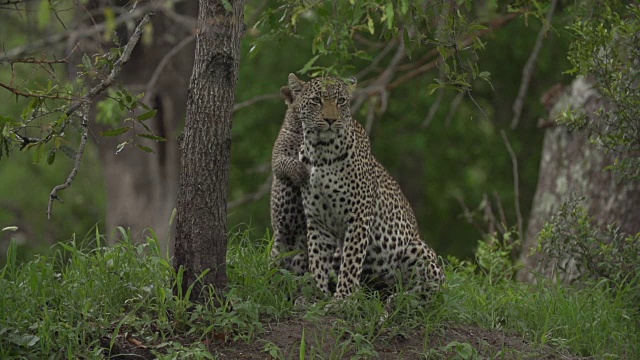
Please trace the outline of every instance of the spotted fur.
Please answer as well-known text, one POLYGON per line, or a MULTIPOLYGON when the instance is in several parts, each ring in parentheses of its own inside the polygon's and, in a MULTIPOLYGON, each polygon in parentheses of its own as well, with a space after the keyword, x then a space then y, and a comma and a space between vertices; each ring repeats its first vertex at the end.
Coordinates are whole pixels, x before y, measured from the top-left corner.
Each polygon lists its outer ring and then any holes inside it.
POLYGON ((309 268, 319 288, 330 295, 329 278, 337 253, 339 261, 334 299, 347 297, 360 285, 361 281, 389 288, 394 286, 400 278, 404 284, 411 284, 412 290, 430 296, 444 280, 444 274, 433 251, 420 238, 416 220, 410 205, 393 178, 373 156, 368 136, 362 126, 351 118, 350 107, 351 93, 355 85, 355 78, 350 85, 336 78, 315 78, 306 83, 289 74, 289 88, 297 94, 296 107, 302 124, 303 138, 299 158, 306 166, 310 174, 309 182, 302 187, 302 196, 307 223, 307 237, 309 268))
POLYGON ((297 159, 303 136, 299 112, 294 104, 295 98, 299 92, 293 92, 287 87, 283 87, 280 92, 288 107, 283 124, 273 148, 272 157, 272 164, 273 178, 270 203, 271 207, 271 220, 274 233, 274 243, 272 247, 271 256, 278 267, 286 269, 298 275, 308 272, 306 223, 300 187, 308 182, 308 172, 305 166, 297 159))

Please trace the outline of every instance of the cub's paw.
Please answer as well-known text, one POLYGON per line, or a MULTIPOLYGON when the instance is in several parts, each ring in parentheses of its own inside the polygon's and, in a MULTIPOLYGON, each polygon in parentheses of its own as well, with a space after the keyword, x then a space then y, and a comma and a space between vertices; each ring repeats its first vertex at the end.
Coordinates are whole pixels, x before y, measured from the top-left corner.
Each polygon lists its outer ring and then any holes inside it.
POLYGON ((306 167, 301 161, 296 161, 292 163, 293 166, 291 170, 290 176, 290 180, 297 186, 301 187, 307 184, 309 180, 309 173, 306 167))

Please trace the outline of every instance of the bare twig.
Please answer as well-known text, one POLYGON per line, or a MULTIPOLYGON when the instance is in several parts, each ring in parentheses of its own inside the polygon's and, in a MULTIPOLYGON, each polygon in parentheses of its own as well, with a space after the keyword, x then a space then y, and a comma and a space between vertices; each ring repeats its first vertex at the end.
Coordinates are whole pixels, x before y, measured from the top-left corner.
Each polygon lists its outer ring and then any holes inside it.
MULTIPOLYGON (((110 86, 111 86, 119 74, 123 65, 129 60, 131 54, 141 35, 145 25, 149 22, 154 13, 147 13, 140 22, 128 42, 125 46, 120 57, 114 64, 111 72, 108 77, 95 86, 79 101, 70 106, 65 113, 69 119, 78 109, 83 106, 81 126, 83 130, 79 147, 75 157, 74 166, 65 183, 56 186, 52 190, 48 204, 47 211, 47 215, 50 220, 54 200, 62 201, 57 195, 58 192, 70 187, 77 173, 82 160, 82 157, 87 140, 88 134, 88 128, 89 106, 90 100, 110 86)), ((48 135, 48 139, 52 136, 53 132, 48 135)), ((62 128, 68 123, 66 121, 62 128)))
POLYGON ((461 92, 457 94, 456 93, 456 97, 453 100, 450 107, 444 122, 445 126, 446 127, 450 126, 452 120, 459 106, 467 92, 461 92))
MULTIPOLYGON (((76 28, 75 30, 67 31, 57 34, 52 35, 43 39, 37 40, 21 46, 5 51, 0 54, 0 63, 9 61, 18 58, 23 57, 28 54, 39 49, 45 48, 55 44, 61 43, 72 37, 84 38, 89 37, 106 30, 108 26, 105 22, 86 28, 76 28)), ((165 7, 180 2, 184 0, 171 0, 169 1, 153 1, 148 4, 137 8, 116 18, 113 25, 117 26, 128 21, 136 19, 143 15, 156 10, 160 10, 165 7)))
POLYGON ((521 238, 523 235, 523 219, 520 207, 519 177, 518 174, 518 164, 516 155, 512 148, 504 130, 501 130, 501 136, 503 140, 511 158, 512 163, 512 167, 514 179, 514 194, 515 198, 514 200, 517 219, 517 223, 519 235, 521 238))
POLYGON ((252 193, 246 194, 235 200, 229 202, 227 208, 228 210, 249 202, 257 201, 265 195, 270 191, 273 177, 272 173, 262 185, 256 191, 252 193))
POLYGON ((534 67, 540 52, 543 40, 550 26, 550 23, 554 13, 557 4, 557 0, 552 0, 549 10, 546 16, 545 22, 540 30, 532 51, 528 60, 523 69, 521 83, 517 97, 513 105, 513 109, 514 115, 511 124, 511 129, 515 129, 519 122, 524 105, 524 101, 527 94, 530 82, 533 75, 534 67))
POLYGON ((8 62, 12 64, 18 63, 31 64, 51 64, 66 63, 68 62, 67 58, 62 59, 58 60, 58 59, 49 60, 42 58, 43 59, 38 59, 32 57, 28 58, 23 58, 11 60, 8 62))
POLYGON ((58 196, 58 192, 70 187, 79 169, 87 140, 88 136, 89 103, 83 103, 82 118, 82 124, 81 122, 82 132, 81 141, 75 156, 74 165, 65 182, 62 184, 55 186, 50 194, 47 210, 47 216, 49 220, 51 217, 52 209, 54 201, 57 200, 63 202, 58 196))
POLYGON ((57 95, 36 94, 22 91, 9 85, 0 82, 0 87, 1 87, 9 91, 15 95, 30 98, 40 98, 55 99, 71 101, 78 100, 73 98, 57 95))
POLYGON ((233 112, 237 111, 241 109, 252 105, 258 102, 268 100, 280 99, 281 97, 279 93, 274 93, 270 94, 267 94, 259 95, 245 101, 235 104, 234 104, 233 108, 233 112))
POLYGON ((175 11, 173 7, 163 7, 159 9, 167 18, 173 20, 177 24, 181 25, 183 28, 192 33, 195 33, 197 29, 197 18, 195 17, 180 14, 175 11))
POLYGON ((455 199, 456 199, 463 210, 463 216, 468 223, 475 227, 477 231, 481 234, 485 234, 484 230, 481 225, 476 220, 474 216, 474 211, 471 210, 466 204, 462 196, 460 195, 454 195, 455 199))
POLYGON ((89 90, 82 99, 69 107, 65 113, 68 117, 78 109, 83 101, 89 101, 113 84, 118 76, 124 64, 126 64, 129 60, 132 52, 138 42, 141 35, 146 25, 155 14, 155 12, 150 12, 145 15, 134 31, 128 42, 123 49, 122 54, 114 64, 110 74, 98 84, 89 90))
MULTIPOLYGON (((376 79, 372 84, 362 89, 357 95, 359 98, 354 101, 351 107, 351 112, 356 112, 362 104, 365 98, 369 98, 370 105, 367 123, 370 131, 370 129, 373 123, 375 103, 379 101, 380 107, 380 112, 384 113, 386 110, 388 102, 388 93, 387 88, 394 75, 401 60, 406 56, 404 40, 402 36, 398 39, 398 46, 394 55, 385 69, 376 79)), ((402 34, 402 30, 398 32, 402 34)))
MULTIPOLYGON (((408 72, 404 74, 388 86, 390 90, 397 87, 403 83, 436 67, 442 60, 439 58, 429 61, 438 55, 438 51, 434 49, 423 56, 423 58, 414 65, 404 65, 400 67, 403 70, 408 70, 408 72)), ((458 45, 459 48, 463 48, 472 44, 475 37, 480 37, 504 26, 517 17, 518 13, 512 13, 494 20, 488 24, 486 29, 480 30, 473 34, 467 35, 458 45)))
POLYGON ((507 222, 505 214, 503 208, 502 204, 501 199, 496 191, 494 191, 493 194, 494 199, 498 207, 498 211, 500 216, 501 223, 504 224, 505 230, 506 231, 507 222))
MULTIPOLYGON (((421 125, 421 128, 424 129, 428 127, 433 120, 438 109, 444 97, 444 93, 445 87, 438 88, 438 93, 436 98, 429 110, 426 116, 421 125)), ((441 80, 445 79, 444 78, 444 72, 442 68, 439 75, 441 80)))
POLYGON ((164 69, 171 59, 181 50, 187 45, 195 39, 195 35, 190 35, 183 39, 173 48, 164 56, 154 71, 150 79, 147 83, 145 92, 144 103, 148 104, 151 99, 153 92, 153 90, 164 69))
POLYGON ((362 79, 377 67, 381 60, 385 58, 389 53, 396 46, 396 42, 389 42, 382 51, 381 50, 378 54, 368 66, 359 72, 355 75, 356 79, 362 79))

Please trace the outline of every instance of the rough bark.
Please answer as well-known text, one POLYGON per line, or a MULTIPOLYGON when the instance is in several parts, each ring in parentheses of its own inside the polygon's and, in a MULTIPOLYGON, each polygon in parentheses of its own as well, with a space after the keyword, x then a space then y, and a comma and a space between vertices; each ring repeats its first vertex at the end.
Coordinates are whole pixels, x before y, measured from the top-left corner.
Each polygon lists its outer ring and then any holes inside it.
MULTIPOLYGON (((563 126, 552 126, 546 130, 543 146, 537 189, 534 198, 527 230, 524 237, 523 248, 520 259, 525 266, 518 274, 519 281, 530 281, 534 279, 534 271, 547 276, 556 276, 553 264, 543 268, 539 265, 541 254, 530 251, 538 246, 537 237, 545 223, 564 201, 572 197, 585 197, 584 204, 598 225, 605 226, 614 222, 618 224, 623 232, 630 234, 640 233, 640 183, 619 181, 613 172, 604 170, 606 166, 613 164, 616 154, 612 153, 607 154, 589 141, 589 135, 583 131, 571 131, 563 126)), ((551 109, 549 118, 552 122, 565 110, 569 108, 581 110, 593 118, 599 107, 607 105, 589 81, 583 78, 578 78, 560 94, 551 109)), ((576 274, 561 279, 567 281, 576 274)))
MULTIPOLYGON (((183 289, 194 281, 206 268, 211 271, 203 278, 202 285, 213 285, 216 291, 224 291, 227 284, 226 266, 227 234, 227 204, 231 143, 231 119, 239 70, 240 44, 244 31, 243 12, 244 0, 219 1, 200 0, 194 67, 190 82, 187 105, 187 113, 183 137, 180 144, 181 160, 177 207, 177 221, 174 265, 176 269, 184 265, 183 289), (231 9, 225 9, 224 3, 231 4, 231 9)), ((198 295, 200 286, 196 285, 194 294, 198 295)))

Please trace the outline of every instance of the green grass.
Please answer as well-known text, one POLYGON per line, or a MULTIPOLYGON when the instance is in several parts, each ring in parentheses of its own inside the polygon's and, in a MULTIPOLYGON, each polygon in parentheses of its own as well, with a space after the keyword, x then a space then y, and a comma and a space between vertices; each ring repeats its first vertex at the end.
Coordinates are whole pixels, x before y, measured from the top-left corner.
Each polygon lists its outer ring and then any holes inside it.
MULTIPOLYGON (((441 354, 447 351, 475 355, 469 344, 452 343, 445 349, 429 349, 426 339, 452 325, 471 325, 516 332, 537 345, 566 349, 575 354, 600 358, 629 359, 640 355, 640 331, 637 321, 638 309, 623 290, 613 293, 603 284, 588 288, 565 287, 544 281, 534 285, 518 283, 498 277, 486 275, 467 263, 447 264, 447 285, 432 307, 424 307, 411 295, 400 295, 395 299, 393 310, 387 315, 385 301, 375 293, 359 291, 351 299, 332 309, 328 315, 323 300, 300 311, 294 308, 294 300, 303 292, 308 298, 316 292, 308 276, 301 278, 271 267, 269 259, 269 240, 255 239, 248 231, 234 234, 229 241, 228 270, 231 288, 221 307, 213 307, 213 299, 201 304, 192 303, 189 294, 172 295, 171 288, 182 278, 163 257, 153 236, 140 243, 133 243, 128 233, 121 229, 124 241, 113 247, 106 247, 103 236, 98 233, 81 241, 75 239, 55 246, 48 253, 23 263, 18 262, 15 245, 10 246, 6 265, 0 273, 0 358, 104 359, 111 347, 126 334, 135 334, 159 359, 214 358, 206 349, 205 343, 223 336, 228 342, 257 340, 267 325, 286 319, 312 322, 330 318, 330 325, 317 332, 306 332, 298 350, 308 359, 339 359, 348 353, 365 358, 375 357, 374 343, 424 330, 425 340, 424 356, 441 354), (329 351, 322 351, 323 343, 329 351)), ((265 340, 263 353, 286 358, 286 351, 265 340)))

